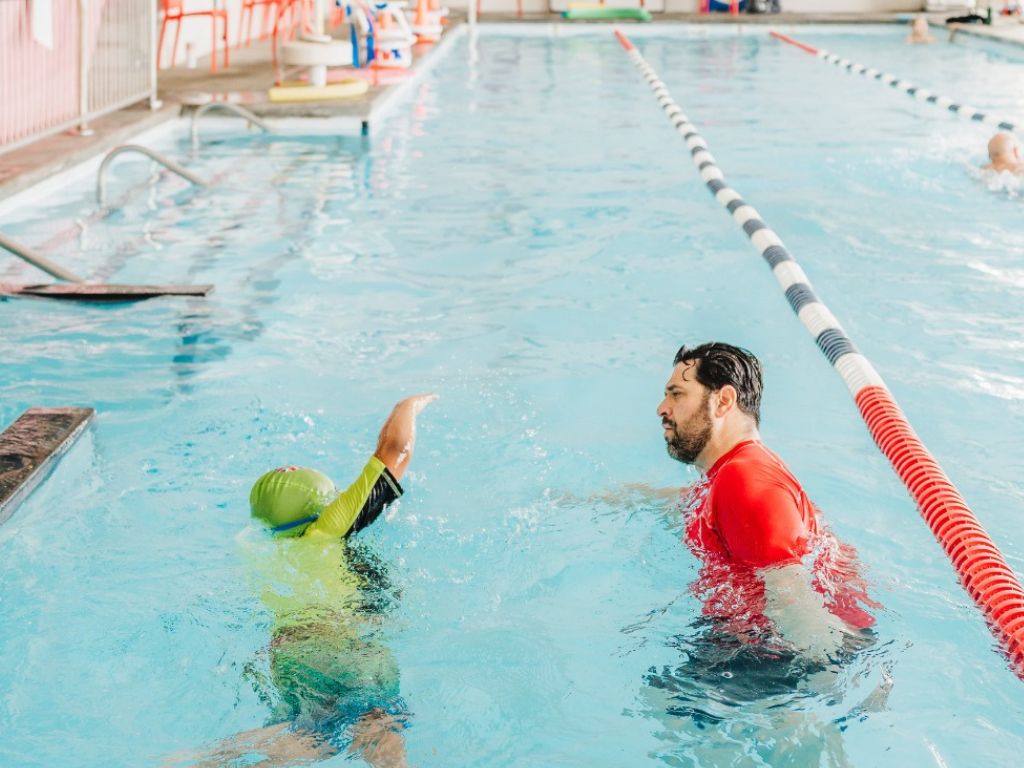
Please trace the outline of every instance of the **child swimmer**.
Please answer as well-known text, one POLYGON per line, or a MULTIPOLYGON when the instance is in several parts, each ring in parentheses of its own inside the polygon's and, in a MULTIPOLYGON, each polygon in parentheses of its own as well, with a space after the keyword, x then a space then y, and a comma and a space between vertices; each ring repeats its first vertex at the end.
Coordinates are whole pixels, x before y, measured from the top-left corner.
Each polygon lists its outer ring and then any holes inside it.
POLYGON ((407 712, 399 694, 398 666, 387 647, 373 638, 374 611, 366 609, 366 591, 380 587, 348 564, 352 555, 344 539, 372 524, 403 491, 400 483, 414 452, 417 415, 438 396, 424 393, 398 401, 380 431, 376 449, 355 481, 339 494, 325 474, 313 469, 288 466, 269 471, 256 481, 250 494, 251 515, 271 530, 276 541, 252 542, 247 555, 260 597, 272 616, 269 678, 251 670, 257 693, 274 706, 267 725, 223 740, 190 765, 225 765, 232 760, 261 755, 260 766, 278 766, 326 759, 346 748, 375 768, 404 768, 407 764, 402 729, 407 712))
POLYGON ((376 449, 358 477, 346 490, 335 496, 334 485, 327 476, 317 470, 292 466, 281 467, 266 473, 255 483, 250 494, 251 516, 262 521, 278 536, 322 536, 346 538, 373 523, 385 507, 403 494, 399 483, 411 459, 415 442, 416 417, 438 395, 424 394, 406 398, 397 404, 381 429, 376 449))

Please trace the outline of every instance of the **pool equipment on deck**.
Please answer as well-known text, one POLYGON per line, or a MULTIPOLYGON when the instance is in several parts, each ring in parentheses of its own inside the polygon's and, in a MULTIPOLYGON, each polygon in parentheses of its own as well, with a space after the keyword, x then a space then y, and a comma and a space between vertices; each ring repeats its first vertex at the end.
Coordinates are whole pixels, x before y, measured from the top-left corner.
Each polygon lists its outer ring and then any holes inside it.
POLYGON ((651 14, 643 6, 643 0, 640 0, 640 7, 634 8, 613 7, 607 6, 603 3, 570 3, 567 10, 562 12, 562 17, 571 20, 598 20, 602 19, 633 20, 648 22, 652 20, 651 14))
POLYGON ((95 413, 92 408, 59 407, 55 408, 30 408, 0 434, 0 525, 7 521, 21 502, 49 475, 62 455, 71 447, 87 426, 95 413))
POLYGON ((285 82, 268 90, 268 97, 271 102, 297 102, 346 99, 361 95, 368 91, 368 85, 365 80, 355 77, 343 79, 320 86, 315 86, 305 82, 285 82))
POLYGON ((741 11, 746 10, 746 4, 745 0, 701 0, 699 10, 700 14, 707 14, 711 12, 726 12, 734 16, 738 15, 741 11))
POLYGON ((402 11, 406 3, 381 2, 370 5, 360 1, 348 6, 351 23, 351 36, 354 67, 362 67, 372 70, 388 69, 394 71, 406 71, 412 64, 412 46, 418 41, 402 11))
POLYGON ((1024 680, 1024 587, 953 484, 916 434, 881 377, 855 346, 826 305, 818 298, 805 274, 774 231, 762 220, 758 212, 727 184, 704 140, 671 97, 664 83, 622 32, 614 32, 620 43, 646 78, 665 113, 689 147, 693 162, 708 189, 740 225, 770 267, 798 318, 813 336, 817 345, 847 385, 872 436, 916 502, 919 511, 948 556, 966 591, 983 613, 993 633, 1007 653, 1012 669, 1024 680))
MULTIPOLYGON (((281 47, 281 61, 285 67, 309 67, 309 82, 305 87, 312 89, 319 89, 327 88, 327 68, 345 65, 352 60, 351 44, 345 41, 335 40, 325 32, 325 12, 323 0, 314 0, 313 11, 313 31, 300 33, 298 40, 286 42, 281 47)), ((310 99, 325 98, 322 94, 312 90, 308 93, 310 99)), ((273 100, 273 88, 270 99, 273 100)))
POLYGON ((410 28, 418 43, 435 43, 440 40, 443 30, 443 20, 448 14, 448 9, 435 7, 431 9, 429 0, 416 0, 416 7, 410 28))
POLYGON ((375 34, 373 55, 367 58, 372 60, 370 66, 389 68, 409 68, 412 63, 412 47, 417 41, 402 10, 407 6, 407 2, 380 2, 373 5, 375 12, 375 34))
POLYGON ((819 49, 773 30, 769 32, 776 39, 802 50, 836 66, 856 74, 860 74, 888 85, 918 100, 934 104, 966 118, 1008 131, 1016 131, 1017 127, 1012 123, 980 112, 972 107, 956 103, 946 97, 938 95, 889 74, 840 57, 823 49, 819 49))

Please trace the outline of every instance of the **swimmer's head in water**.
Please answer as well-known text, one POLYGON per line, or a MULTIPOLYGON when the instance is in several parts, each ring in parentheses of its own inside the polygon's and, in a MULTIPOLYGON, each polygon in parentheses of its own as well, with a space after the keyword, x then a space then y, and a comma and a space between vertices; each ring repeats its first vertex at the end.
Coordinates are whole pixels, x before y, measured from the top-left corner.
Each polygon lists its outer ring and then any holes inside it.
POLYGON ((266 524, 277 536, 297 536, 302 534, 311 523, 317 520, 321 512, 335 494, 335 488, 331 480, 324 474, 312 469, 287 466, 267 472, 256 481, 250 493, 251 515, 266 524))
POLYGON ((988 144, 988 151, 990 159, 993 163, 1007 162, 1020 162, 1020 156, 1019 146, 1016 139, 1012 134, 1004 132, 999 132, 992 136, 988 144))

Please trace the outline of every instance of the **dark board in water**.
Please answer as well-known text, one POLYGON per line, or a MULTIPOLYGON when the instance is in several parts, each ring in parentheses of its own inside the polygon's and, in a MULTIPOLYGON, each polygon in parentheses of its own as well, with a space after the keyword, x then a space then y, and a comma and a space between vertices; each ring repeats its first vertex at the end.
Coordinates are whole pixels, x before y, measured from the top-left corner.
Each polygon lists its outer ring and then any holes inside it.
POLYGON ((204 297, 213 291, 213 285, 156 285, 60 283, 27 285, 0 284, 0 296, 22 296, 93 302, 131 302, 164 296, 191 296, 204 297))
POLYGON ((0 435, 0 525, 8 520, 17 506, 52 470, 60 456, 72 445, 94 415, 92 408, 59 407, 55 408, 31 408, 26 411, 0 435))

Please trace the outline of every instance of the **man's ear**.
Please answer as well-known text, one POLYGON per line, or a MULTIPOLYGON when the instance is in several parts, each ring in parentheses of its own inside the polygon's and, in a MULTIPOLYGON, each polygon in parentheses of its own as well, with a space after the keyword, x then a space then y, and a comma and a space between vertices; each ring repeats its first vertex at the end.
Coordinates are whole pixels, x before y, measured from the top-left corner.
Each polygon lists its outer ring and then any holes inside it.
POLYGON ((737 392, 733 386, 726 384, 717 391, 717 404, 714 411, 715 417, 721 417, 734 407, 737 401, 737 392))

